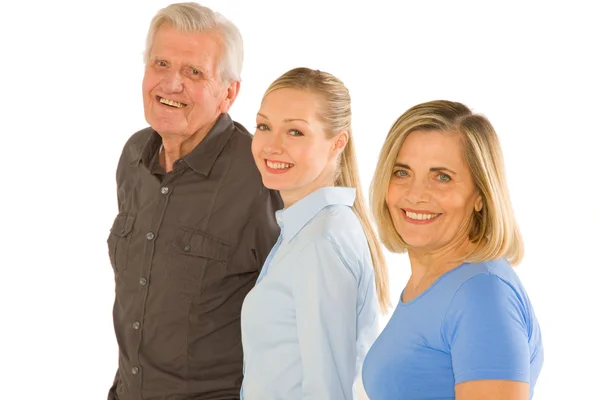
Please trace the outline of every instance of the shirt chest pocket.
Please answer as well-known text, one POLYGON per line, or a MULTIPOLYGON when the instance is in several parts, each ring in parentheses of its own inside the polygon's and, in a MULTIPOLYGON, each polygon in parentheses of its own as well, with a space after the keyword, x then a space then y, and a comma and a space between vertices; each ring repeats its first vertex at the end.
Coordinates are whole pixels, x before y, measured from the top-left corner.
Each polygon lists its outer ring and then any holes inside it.
POLYGON ((111 228, 109 236, 107 240, 110 262, 117 277, 127 269, 127 264, 129 244, 131 236, 130 234, 133 229, 135 219, 135 215, 131 215, 126 213, 119 213, 115 219, 111 228))
POLYGON ((223 278, 229 261, 230 253, 230 245, 202 231, 186 228, 179 228, 172 246, 166 272, 169 281, 183 298, 190 301, 198 298, 204 291, 212 286, 217 286, 223 278))

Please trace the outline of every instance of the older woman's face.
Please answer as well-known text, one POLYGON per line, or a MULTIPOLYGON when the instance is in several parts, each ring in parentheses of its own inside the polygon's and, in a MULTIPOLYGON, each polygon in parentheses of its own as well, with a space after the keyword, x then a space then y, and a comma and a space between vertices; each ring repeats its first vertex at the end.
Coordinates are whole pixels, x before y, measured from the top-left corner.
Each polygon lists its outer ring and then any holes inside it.
POLYGON ((469 224, 472 212, 481 209, 482 201, 475 188, 470 171, 463 158, 463 147, 459 134, 437 131, 414 131, 407 136, 398 154, 388 189, 386 201, 396 230, 411 249, 419 249, 428 252, 433 252, 442 248, 463 245, 467 237, 469 224))

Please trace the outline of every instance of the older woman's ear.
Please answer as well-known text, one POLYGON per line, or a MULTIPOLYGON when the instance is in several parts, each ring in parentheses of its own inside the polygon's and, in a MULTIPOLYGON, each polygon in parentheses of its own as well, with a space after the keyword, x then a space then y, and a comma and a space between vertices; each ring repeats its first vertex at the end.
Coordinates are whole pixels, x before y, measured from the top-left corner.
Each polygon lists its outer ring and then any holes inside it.
POLYGON ((475 210, 476 212, 480 212, 482 210, 483 206, 483 201, 481 195, 478 195, 478 196, 475 202, 475 210))

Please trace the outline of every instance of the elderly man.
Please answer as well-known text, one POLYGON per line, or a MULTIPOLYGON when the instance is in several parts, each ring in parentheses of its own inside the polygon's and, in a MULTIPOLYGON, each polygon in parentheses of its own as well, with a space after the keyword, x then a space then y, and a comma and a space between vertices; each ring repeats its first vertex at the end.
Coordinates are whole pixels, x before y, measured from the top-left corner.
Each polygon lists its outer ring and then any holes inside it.
POLYGON ((117 169, 118 213, 108 237, 109 254, 115 276, 114 326, 119 348, 119 368, 107 399, 131 400, 238 399, 242 376, 242 354, 239 320, 242 301, 255 282, 259 271, 279 233, 274 214, 282 205, 279 195, 264 188, 251 154, 251 136, 243 126, 231 119, 228 113, 239 91, 243 52, 242 39, 236 27, 222 16, 195 3, 180 3, 161 9, 151 22, 147 37, 143 89, 145 117, 150 127, 134 134, 125 145, 117 169))

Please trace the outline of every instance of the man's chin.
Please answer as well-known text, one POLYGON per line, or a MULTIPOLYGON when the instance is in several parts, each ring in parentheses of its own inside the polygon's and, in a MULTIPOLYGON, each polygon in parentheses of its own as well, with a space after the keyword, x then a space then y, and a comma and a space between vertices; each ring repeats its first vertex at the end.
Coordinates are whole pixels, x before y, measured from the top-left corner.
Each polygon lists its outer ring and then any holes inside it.
POLYGON ((150 126, 163 138, 168 137, 186 137, 190 136, 187 132, 187 127, 182 127, 181 124, 177 124, 167 120, 154 119, 150 121, 147 120, 150 126))

